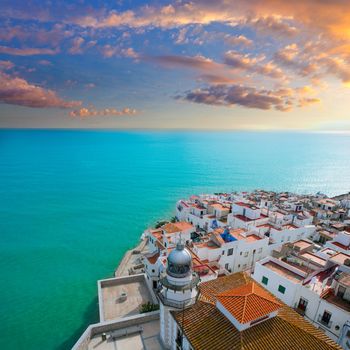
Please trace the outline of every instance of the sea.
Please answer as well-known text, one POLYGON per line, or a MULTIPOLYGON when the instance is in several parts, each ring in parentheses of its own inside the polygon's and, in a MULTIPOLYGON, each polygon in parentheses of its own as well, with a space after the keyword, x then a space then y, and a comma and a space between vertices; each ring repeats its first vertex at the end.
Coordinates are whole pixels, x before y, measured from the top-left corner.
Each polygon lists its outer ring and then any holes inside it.
POLYGON ((167 219, 174 215, 176 200, 195 194, 258 189, 304 193, 320 192, 333 196, 350 191, 350 135, 342 134, 243 132, 67 130, 0 130, 0 349, 57 350, 70 349, 88 325, 98 321, 97 280, 110 277, 126 251, 137 244, 143 231, 159 220, 167 219))

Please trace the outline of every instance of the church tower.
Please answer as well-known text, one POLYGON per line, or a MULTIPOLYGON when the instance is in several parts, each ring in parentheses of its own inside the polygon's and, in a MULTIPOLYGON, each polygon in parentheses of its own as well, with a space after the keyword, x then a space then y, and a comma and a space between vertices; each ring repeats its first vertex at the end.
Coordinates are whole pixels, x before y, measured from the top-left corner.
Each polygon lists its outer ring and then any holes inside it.
POLYGON ((167 259, 167 266, 165 274, 160 279, 161 287, 158 294, 160 301, 160 318, 161 338, 164 344, 167 348, 171 347, 172 341, 176 336, 174 328, 175 324, 170 314, 170 310, 181 310, 193 304, 196 300, 198 292, 197 286, 199 282, 199 277, 192 269, 192 257, 190 253, 185 247, 183 243, 179 241, 175 249, 172 250, 167 259))

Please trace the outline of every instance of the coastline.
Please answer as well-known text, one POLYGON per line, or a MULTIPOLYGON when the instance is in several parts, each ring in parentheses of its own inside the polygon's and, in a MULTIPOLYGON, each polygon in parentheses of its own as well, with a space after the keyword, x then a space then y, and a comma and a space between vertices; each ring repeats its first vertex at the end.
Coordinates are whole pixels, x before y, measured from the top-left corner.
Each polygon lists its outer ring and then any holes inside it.
POLYGON ((135 247, 130 249, 126 251, 122 259, 118 265, 115 269, 114 273, 114 277, 118 277, 125 276, 129 275, 128 271, 133 268, 134 265, 135 267, 135 261, 137 261, 142 256, 145 251, 146 246, 147 242, 147 240, 148 239, 140 237, 140 242, 135 247))

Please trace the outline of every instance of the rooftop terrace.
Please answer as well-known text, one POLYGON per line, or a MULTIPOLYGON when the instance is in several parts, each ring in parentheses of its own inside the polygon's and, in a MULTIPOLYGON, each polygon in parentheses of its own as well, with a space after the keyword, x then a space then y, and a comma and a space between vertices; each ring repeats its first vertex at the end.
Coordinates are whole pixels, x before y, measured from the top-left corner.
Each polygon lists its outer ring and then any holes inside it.
POLYGON ((272 261, 269 261, 264 264, 263 265, 271 270, 296 283, 299 283, 303 281, 305 279, 302 276, 272 261))
POLYGON ((111 320, 122 317, 139 314, 139 310, 142 304, 149 302, 154 302, 151 294, 149 290, 143 274, 139 275, 136 275, 124 277, 108 279, 99 281, 99 294, 100 316, 101 321, 111 320))

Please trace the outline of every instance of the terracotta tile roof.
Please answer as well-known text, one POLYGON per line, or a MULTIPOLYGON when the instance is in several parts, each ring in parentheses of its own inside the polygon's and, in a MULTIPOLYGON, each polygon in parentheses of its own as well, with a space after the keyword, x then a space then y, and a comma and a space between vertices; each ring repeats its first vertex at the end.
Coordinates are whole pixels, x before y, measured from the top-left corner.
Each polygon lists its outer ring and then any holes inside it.
POLYGON ((174 225, 176 224, 170 223, 168 223, 163 226, 162 227, 163 230, 167 233, 173 233, 181 231, 174 225))
POLYGON ((242 324, 247 323, 267 315, 279 309, 282 305, 273 296, 254 282, 250 282, 250 283, 231 289, 217 295, 217 299, 236 320, 242 324))
POLYGON ((185 221, 179 221, 181 222, 176 222, 174 225, 181 231, 193 228, 195 227, 191 224, 185 221))
POLYGON ((180 232, 188 229, 193 228, 193 225, 187 222, 177 222, 175 223, 168 223, 163 226, 162 225, 162 229, 168 233, 168 234, 173 233, 180 232))
POLYGON ((155 264, 158 259, 160 255, 158 251, 157 253, 151 256, 146 256, 147 260, 151 263, 149 264, 155 264))
POLYGON ((236 273, 224 277, 220 277, 214 280, 200 284, 200 295, 198 301, 190 307, 183 311, 173 311, 171 312, 179 327, 183 328, 185 336, 189 341, 194 350, 200 350, 216 349, 229 350, 285 350, 289 349, 302 350, 329 350, 333 349, 341 350, 341 347, 331 340, 323 333, 290 308, 284 305, 279 310, 277 316, 259 323, 241 332, 239 332, 227 318, 219 311, 215 305, 215 295, 229 289, 246 285, 253 281, 243 273, 236 273))

